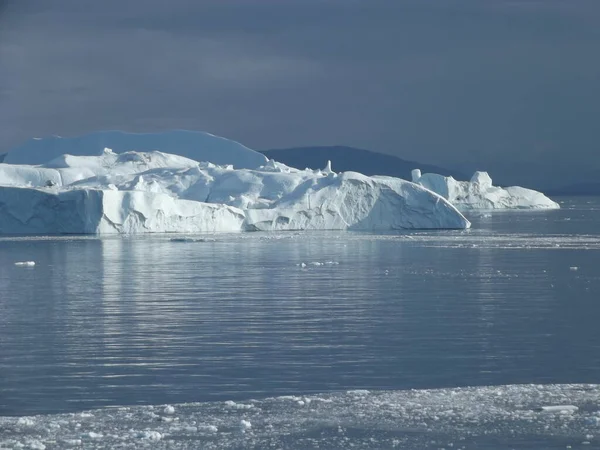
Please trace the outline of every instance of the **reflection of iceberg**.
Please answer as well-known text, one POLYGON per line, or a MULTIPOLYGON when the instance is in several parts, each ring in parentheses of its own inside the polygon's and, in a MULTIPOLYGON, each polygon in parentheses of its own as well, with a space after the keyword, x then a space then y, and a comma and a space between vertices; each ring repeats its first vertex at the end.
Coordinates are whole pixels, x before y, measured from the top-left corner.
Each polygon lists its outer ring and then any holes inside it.
POLYGON ((118 154, 107 148, 98 156, 62 155, 40 166, 0 164, 0 233, 127 233, 150 232, 202 232, 259 230, 338 229, 383 230, 407 228, 434 229, 438 228, 457 229, 467 228, 471 225, 452 205, 438 195, 410 182, 390 177, 369 177, 353 172, 338 174, 331 171, 330 165, 324 170, 299 170, 271 161, 255 169, 240 169, 195 161, 181 156, 157 152, 127 152, 118 154))
POLYGON ((563 448, 569 444, 597 443, 596 435, 600 421, 597 411, 590 407, 577 409, 575 405, 597 405, 600 401, 600 387, 596 385, 517 385, 429 390, 389 391, 377 392, 355 391, 327 394, 289 396, 239 402, 192 403, 169 406, 137 406, 95 410, 84 413, 26 417, 0 417, 0 446, 4 448, 39 448, 56 443, 104 449, 119 447, 133 448, 150 446, 155 449, 224 448, 410 448, 436 449, 442 447, 483 448, 563 448), (565 401, 572 403, 570 408, 543 408, 565 401))
POLYGON ((470 181, 458 181, 453 178, 431 173, 422 174, 418 168, 412 171, 412 181, 440 195, 449 201, 460 210, 481 209, 558 209, 560 205, 537 191, 516 186, 504 188, 493 186, 491 177, 485 172, 475 172, 470 181))

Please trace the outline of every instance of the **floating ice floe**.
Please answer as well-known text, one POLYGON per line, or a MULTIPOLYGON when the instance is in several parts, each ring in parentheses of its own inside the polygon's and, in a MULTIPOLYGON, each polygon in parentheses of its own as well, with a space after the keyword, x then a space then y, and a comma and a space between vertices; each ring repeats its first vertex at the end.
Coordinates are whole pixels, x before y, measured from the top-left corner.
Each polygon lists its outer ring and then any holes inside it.
POLYGON ((516 186, 503 188, 492 185, 492 180, 487 172, 476 171, 470 181, 458 181, 453 178, 431 173, 422 174, 418 168, 412 171, 412 181, 440 195, 449 201, 460 210, 522 209, 557 209, 561 206, 538 191, 516 186))
POLYGON ((307 263, 302 262, 295 265, 298 266, 302 268, 306 268, 308 266, 316 266, 314 267, 326 266, 339 265, 339 262, 335 261, 325 261, 323 262, 316 261, 307 263))
POLYGON ((14 262, 15 266, 24 267, 32 267, 36 265, 35 261, 24 261, 22 262, 14 262))
MULTIPOLYGON (((185 233, 290 230, 337 230, 464 229, 470 226, 469 221, 452 205, 442 197, 414 183, 391 177, 369 177, 355 172, 333 173, 329 164, 325 170, 297 170, 271 160, 250 168, 233 169, 251 164, 246 160, 250 150, 236 143, 229 155, 231 165, 216 165, 212 162, 200 162, 175 154, 133 151, 118 153, 107 148, 91 156, 77 147, 72 147, 87 156, 61 155, 40 165, 0 164, 0 234, 90 234, 172 232, 185 233)), ((34 141, 27 157, 8 154, 7 161, 35 161, 42 153, 44 140, 34 141)), ((212 156, 214 152, 209 151, 198 155, 212 156)))
POLYGON ((537 410, 545 412, 564 413, 572 413, 578 411, 579 407, 572 405, 550 405, 546 406, 542 406, 537 410))

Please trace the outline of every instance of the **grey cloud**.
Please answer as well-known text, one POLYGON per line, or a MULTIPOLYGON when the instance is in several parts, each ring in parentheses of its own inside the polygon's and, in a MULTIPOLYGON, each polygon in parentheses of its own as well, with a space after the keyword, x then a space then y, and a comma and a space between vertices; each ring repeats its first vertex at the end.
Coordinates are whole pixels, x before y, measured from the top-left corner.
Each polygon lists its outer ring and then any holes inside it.
POLYGON ((600 68, 596 55, 600 40, 600 6, 597 2, 531 1, 394 1, 276 0, 138 1, 25 0, 8 5, 0 18, 1 127, 0 147, 11 146, 32 135, 81 133, 97 129, 117 128, 141 131, 173 127, 203 129, 242 141, 255 148, 319 144, 348 144, 431 162, 471 159, 485 161, 512 158, 523 161, 547 158, 557 162, 573 157, 597 163, 595 119, 600 111, 600 94, 596 86, 600 68))

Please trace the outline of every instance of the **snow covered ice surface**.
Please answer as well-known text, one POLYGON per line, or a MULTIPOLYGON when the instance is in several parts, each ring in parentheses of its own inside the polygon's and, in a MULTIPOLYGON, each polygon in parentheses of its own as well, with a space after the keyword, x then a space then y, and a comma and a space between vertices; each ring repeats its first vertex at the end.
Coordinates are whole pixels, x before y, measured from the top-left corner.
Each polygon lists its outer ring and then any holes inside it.
POLYGON ((0 234, 73 234, 167 232, 219 232, 323 229, 327 230, 458 229, 468 228, 470 224, 458 210, 443 198, 413 183, 390 177, 369 177, 353 172, 337 174, 329 170, 297 170, 271 160, 254 169, 233 169, 236 164, 219 166, 209 162, 200 162, 181 156, 154 151, 117 153, 105 148, 100 155, 92 156, 61 155, 41 165, 0 164, 0 225, 0 234))
POLYGON ((487 172, 475 172, 470 181, 458 181, 453 178, 431 173, 422 174, 418 168, 412 171, 412 181, 421 185, 442 196, 448 200, 460 210, 523 209, 556 209, 560 208, 559 204, 537 191, 516 186, 504 188, 493 186, 491 178, 487 172))
POLYGON ((256 168, 266 163, 267 159, 264 155, 248 148, 237 142, 205 132, 177 130, 157 133, 130 133, 119 131, 102 131, 76 137, 66 138, 57 136, 31 139, 24 144, 11 150, 6 156, 4 162, 8 164, 20 164, 37 165, 46 163, 62 155, 87 156, 96 156, 102 153, 104 148, 109 147, 116 153, 122 153, 130 151, 161 151, 189 158, 198 161, 209 161, 215 164, 235 164, 235 168, 256 168))
POLYGON ((290 448, 320 448, 324 449, 361 448, 478 449, 597 448, 600 444, 600 385, 511 385, 504 386, 398 391, 351 391, 339 393, 288 396, 240 402, 191 403, 172 406, 137 406, 113 408, 76 413, 25 417, 0 417, 0 448, 37 448, 52 449, 75 448, 98 449, 141 448, 165 449, 290 448))

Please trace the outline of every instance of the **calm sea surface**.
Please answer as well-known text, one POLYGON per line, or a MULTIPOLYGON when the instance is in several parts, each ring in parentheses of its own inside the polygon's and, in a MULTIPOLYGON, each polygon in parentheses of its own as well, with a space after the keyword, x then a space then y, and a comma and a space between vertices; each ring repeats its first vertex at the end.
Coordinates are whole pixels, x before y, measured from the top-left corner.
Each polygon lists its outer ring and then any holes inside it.
POLYGON ((386 234, 325 232, 228 234, 204 236, 159 235, 126 237, 0 237, 0 417, 71 412, 117 405, 134 405, 258 399, 275 396, 341 392, 354 389, 397 390, 517 384, 600 383, 600 198, 563 199, 560 211, 471 213, 471 231, 422 231, 386 234), (15 261, 36 261, 35 267, 17 267, 15 261))

